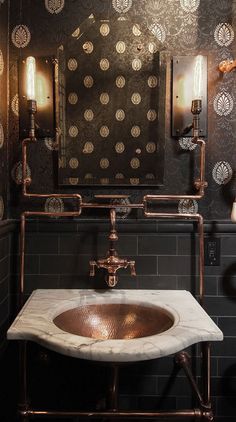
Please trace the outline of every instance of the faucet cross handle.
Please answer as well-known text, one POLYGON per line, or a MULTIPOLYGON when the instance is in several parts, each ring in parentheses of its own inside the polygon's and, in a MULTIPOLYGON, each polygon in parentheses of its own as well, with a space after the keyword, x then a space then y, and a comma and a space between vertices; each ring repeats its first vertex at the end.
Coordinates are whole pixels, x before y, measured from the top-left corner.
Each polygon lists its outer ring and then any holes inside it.
POLYGON ((94 277, 95 275, 95 265, 97 268, 97 262, 95 261, 91 261, 89 262, 90 266, 90 276, 94 277))
POLYGON ((128 265, 130 266, 131 274, 131 276, 136 276, 135 261, 128 261, 128 265))

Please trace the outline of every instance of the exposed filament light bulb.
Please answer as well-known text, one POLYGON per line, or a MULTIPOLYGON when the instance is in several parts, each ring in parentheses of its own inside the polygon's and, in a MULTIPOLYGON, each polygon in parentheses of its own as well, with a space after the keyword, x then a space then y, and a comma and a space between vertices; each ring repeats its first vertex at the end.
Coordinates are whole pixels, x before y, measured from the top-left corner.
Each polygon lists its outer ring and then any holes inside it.
POLYGON ((199 55, 196 58, 194 70, 194 78, 193 95, 193 99, 196 100, 201 100, 203 95, 203 56, 199 55))
POLYGON ((35 101, 36 99, 36 62, 34 57, 30 56, 26 59, 26 86, 27 100, 35 101))

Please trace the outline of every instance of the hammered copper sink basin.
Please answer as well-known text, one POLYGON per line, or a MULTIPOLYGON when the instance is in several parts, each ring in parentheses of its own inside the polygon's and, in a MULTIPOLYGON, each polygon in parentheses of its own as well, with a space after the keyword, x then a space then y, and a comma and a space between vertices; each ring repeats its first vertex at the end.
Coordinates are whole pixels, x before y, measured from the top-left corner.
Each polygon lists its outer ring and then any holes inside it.
POLYGON ((27 340, 36 342, 52 350, 65 355, 88 360, 108 362, 132 362, 158 358, 178 352, 197 342, 222 340, 223 334, 202 308, 190 292, 179 290, 122 290, 117 289, 109 290, 77 289, 40 289, 34 291, 18 315, 8 331, 8 340, 27 340))
POLYGON ((103 340, 108 339, 128 339, 141 338, 159 334, 169 329, 174 324, 174 318, 169 312, 157 306, 148 306, 132 304, 113 303, 111 304, 94 304, 77 307, 64 312, 57 316, 53 321, 57 327, 66 332, 80 336, 103 340))

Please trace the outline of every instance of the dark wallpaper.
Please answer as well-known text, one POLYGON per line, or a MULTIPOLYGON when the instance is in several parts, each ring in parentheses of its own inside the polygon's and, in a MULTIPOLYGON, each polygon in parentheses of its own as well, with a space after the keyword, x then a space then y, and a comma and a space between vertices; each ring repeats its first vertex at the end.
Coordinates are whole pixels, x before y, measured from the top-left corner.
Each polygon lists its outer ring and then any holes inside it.
MULTIPOLYGON (((206 219, 229 219, 232 203, 235 193, 235 166, 236 110, 234 106, 236 99, 236 85, 235 70, 225 76, 218 71, 218 65, 224 58, 234 58, 236 45, 234 20, 236 15, 235 3, 230 0, 132 0, 72 0, 68 1, 60 0, 55 1, 45 0, 10 0, 10 74, 11 78, 10 91, 10 134, 11 198, 11 215, 17 217, 21 208, 27 206, 21 202, 19 185, 21 169, 20 146, 18 132, 18 93, 17 60, 28 55, 43 56, 56 55, 58 46, 66 43, 68 36, 74 31, 93 13, 96 19, 105 20, 117 18, 121 19, 128 18, 133 26, 140 28, 140 33, 150 30, 156 39, 156 44, 166 51, 170 57, 177 55, 193 55, 202 54, 208 56, 208 110, 207 173, 208 188, 205 199, 198 203, 184 203, 176 204, 176 209, 183 210, 199 210, 206 219)), ((146 189, 136 186, 129 188, 114 187, 111 192, 130 194, 130 201, 137 201, 146 193, 180 193, 191 192, 197 153, 189 139, 171 139, 170 80, 167 82, 164 187, 146 189)), ((94 193, 110 193, 109 187, 90 188, 66 187, 60 190, 58 186, 58 156, 57 147, 53 139, 48 138, 31 147, 28 172, 32 174, 33 182, 30 189, 38 192, 79 191, 87 199, 91 199, 94 193)), ((72 207, 60 201, 55 202, 49 206, 60 209, 72 207)), ((37 208, 44 209, 45 203, 40 203, 37 208)))
POLYGON ((0 220, 6 217, 7 193, 8 176, 7 169, 7 104, 7 68, 8 64, 7 53, 7 46, 8 24, 8 11, 7 4, 3 4, 0 1, 0 220))

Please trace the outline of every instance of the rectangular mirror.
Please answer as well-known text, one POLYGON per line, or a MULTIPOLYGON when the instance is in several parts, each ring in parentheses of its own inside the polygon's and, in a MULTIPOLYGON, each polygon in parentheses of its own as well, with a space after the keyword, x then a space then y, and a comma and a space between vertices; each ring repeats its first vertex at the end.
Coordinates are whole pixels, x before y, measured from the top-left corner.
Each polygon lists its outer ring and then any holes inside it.
POLYGON ((166 71, 165 54, 160 51, 159 44, 154 28, 143 31, 138 25, 134 25, 126 18, 103 20, 96 20, 92 14, 80 27, 74 30, 67 43, 58 49, 58 80, 59 102, 58 114, 60 136, 59 159, 59 185, 91 185, 128 186, 132 185, 155 186, 163 184, 165 131, 165 94, 166 88, 165 77, 166 71))

